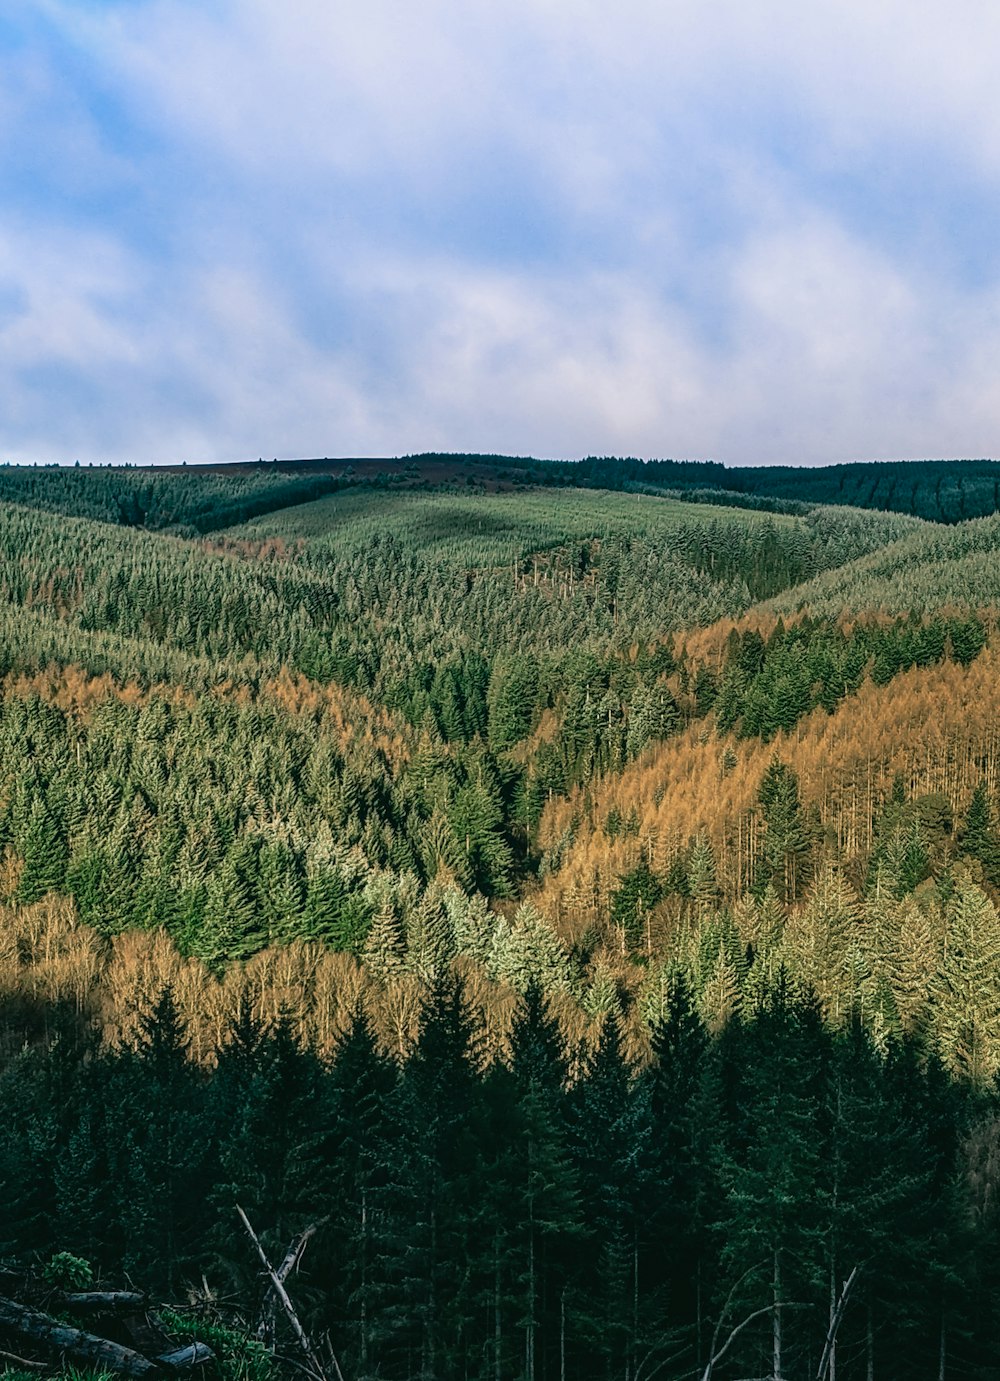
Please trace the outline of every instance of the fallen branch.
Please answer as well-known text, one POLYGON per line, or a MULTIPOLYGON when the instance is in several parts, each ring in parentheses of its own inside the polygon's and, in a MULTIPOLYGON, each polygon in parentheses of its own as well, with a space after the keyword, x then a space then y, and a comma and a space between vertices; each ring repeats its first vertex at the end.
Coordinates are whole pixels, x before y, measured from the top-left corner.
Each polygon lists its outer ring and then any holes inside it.
MULTIPOLYGON (((328 1381, 326 1374, 300 1321, 281 1280, 268 1259, 253 1228, 241 1207, 236 1204, 236 1210, 254 1246, 273 1288, 285 1311, 297 1340, 310 1365, 310 1369, 317 1381, 328 1381)), ((344 1381, 338 1364, 336 1369, 340 1381, 344 1381)))
POLYGON ((848 1278, 844 1282, 831 1319, 817 1374, 817 1381, 826 1381, 829 1374, 838 1331, 844 1315, 852 1287, 857 1277, 860 1266, 855 1265, 848 1278))
POLYGON ((49 1364, 34 1360, 25 1359, 10 1353, 0 1350, 0 1359, 14 1364, 20 1369, 36 1371, 46 1371, 50 1370, 49 1364))
POLYGON ((215 1355, 212 1349, 203 1343, 195 1341, 190 1344, 163 1354, 156 1359, 159 1364, 172 1371, 178 1372, 187 1371, 204 1364, 214 1359, 215 1355))
POLYGON ((146 1295, 136 1291, 91 1291, 87 1292, 63 1293, 62 1300, 68 1309, 83 1312, 118 1312, 123 1310, 142 1307, 146 1301, 146 1295))
MULTIPOLYGON (((804 1302, 788 1301, 774 1302, 750 1312, 734 1326, 723 1344, 718 1346, 719 1338, 737 1290, 749 1277, 761 1269, 764 1263, 760 1263, 746 1271, 734 1284, 730 1290, 714 1330, 710 1346, 710 1355, 701 1377, 701 1381, 711 1381, 715 1366, 723 1359, 737 1339, 754 1321, 773 1313, 776 1308, 789 1309, 809 1308, 804 1302)), ((767 1381, 766 1377, 758 1381, 767 1381)))
POLYGON ((279 1279, 283 1283, 291 1272, 296 1269, 300 1263, 306 1247, 309 1241, 321 1226, 328 1222, 326 1217, 308 1226, 294 1238, 284 1259, 277 1269, 276 1273, 279 1279))
MULTIPOLYGON (((283 1284, 293 1270, 297 1270, 308 1242, 316 1232, 328 1219, 324 1219, 310 1225, 294 1237, 284 1258, 275 1273, 279 1282, 283 1284)), ((273 1286, 269 1285, 264 1298, 255 1334, 259 1340, 271 1346, 274 1341, 276 1314, 279 1301, 273 1286)))

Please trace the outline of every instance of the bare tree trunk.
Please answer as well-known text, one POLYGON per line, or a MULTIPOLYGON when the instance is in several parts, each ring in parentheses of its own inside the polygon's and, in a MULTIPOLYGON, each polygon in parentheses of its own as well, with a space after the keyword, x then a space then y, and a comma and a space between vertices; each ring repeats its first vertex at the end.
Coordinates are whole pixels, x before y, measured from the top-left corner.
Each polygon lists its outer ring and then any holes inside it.
POLYGON ((567 1286, 564 1286, 560 1297, 560 1381, 566 1381, 566 1336, 565 1311, 567 1286))
POLYGON ((827 1335, 821 1355, 819 1367, 817 1371, 817 1381, 832 1381, 835 1366, 837 1337, 846 1309, 852 1288, 857 1278, 860 1267, 856 1265, 844 1283, 839 1298, 835 1292, 835 1277, 831 1276, 831 1309, 827 1335))
MULTIPOLYGON (((236 1210, 254 1246, 268 1276, 275 1293, 280 1301, 291 1324, 297 1340, 310 1365, 313 1375, 320 1381, 327 1381, 324 1370, 298 1318, 282 1282, 267 1257, 253 1228, 241 1207, 236 1204, 236 1210)), ((340 1367, 333 1358, 339 1381, 344 1381, 340 1374, 340 1367)))
POLYGON ((529 1240, 529 1311, 526 1335, 526 1381, 535 1381, 535 1251, 533 1223, 530 1227, 529 1240))
POLYGON ((874 1381, 874 1346, 873 1329, 872 1308, 869 1300, 866 1322, 866 1356, 867 1360, 866 1373, 866 1381, 874 1381))
POLYGON ((704 1361, 703 1338, 702 1291, 702 1262, 699 1254, 696 1272, 696 1335, 697 1355, 696 1359, 697 1369, 701 1371, 704 1361))
POLYGON ((502 1381, 502 1327, 501 1300, 501 1284, 499 1235, 495 1233, 494 1246, 495 1255, 494 1268, 494 1381, 502 1381))
POLYGON ((368 1239, 367 1192, 363 1189, 361 1203, 361 1283, 359 1352, 363 1374, 368 1372, 368 1324, 367 1311, 368 1239))
POLYGON ((779 1255, 776 1250, 773 1257, 772 1356, 773 1362, 773 1381, 783 1381, 781 1366, 782 1340, 781 1297, 781 1285, 779 1255))

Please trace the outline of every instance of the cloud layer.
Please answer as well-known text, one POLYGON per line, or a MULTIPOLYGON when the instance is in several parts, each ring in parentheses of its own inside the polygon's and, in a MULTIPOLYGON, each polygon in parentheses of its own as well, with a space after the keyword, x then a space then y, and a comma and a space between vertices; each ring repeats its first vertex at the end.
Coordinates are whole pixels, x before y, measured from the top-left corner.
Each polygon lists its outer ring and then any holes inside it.
POLYGON ((363 7, 306 0, 33 0, 0 23, 0 207, 0 459, 190 461, 268 456, 389 454, 433 448, 567 456, 606 453, 812 463, 850 458, 995 454, 1000 448, 1000 98, 990 60, 1000 41, 1000 10, 982 0, 948 8, 916 0, 810 6, 767 0, 631 0, 613 8, 586 0, 371 0, 363 7))

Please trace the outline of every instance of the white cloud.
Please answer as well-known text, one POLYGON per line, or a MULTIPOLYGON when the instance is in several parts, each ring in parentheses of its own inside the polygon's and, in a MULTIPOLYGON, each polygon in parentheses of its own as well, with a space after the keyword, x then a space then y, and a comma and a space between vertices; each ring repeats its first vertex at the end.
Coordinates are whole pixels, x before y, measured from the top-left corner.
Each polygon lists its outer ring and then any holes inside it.
POLYGON ((940 181, 963 179, 987 204, 1000 193, 1000 105, 990 59, 1000 43, 1000 9, 968 0, 943 11, 926 0, 808 6, 786 0, 628 0, 613 9, 590 0, 432 0, 331 6, 327 0, 164 0, 98 6, 39 0, 36 9, 77 53, 76 67, 38 38, 17 61, 19 80, 5 85, 0 120, 9 131, 40 130, 39 173, 57 173, 47 202, 25 181, 24 206, 0 221, 0 363, 4 408, 0 453, 22 458, 217 459, 271 454, 386 453, 431 446, 573 455, 591 452, 705 456, 741 462, 998 451, 1000 397, 993 381, 1000 344, 1000 271, 992 258, 974 290, 921 247, 897 245, 899 208, 879 219, 877 167, 918 169, 904 190, 920 200, 920 165, 940 181), (867 171, 870 216, 837 197, 835 181, 867 171))

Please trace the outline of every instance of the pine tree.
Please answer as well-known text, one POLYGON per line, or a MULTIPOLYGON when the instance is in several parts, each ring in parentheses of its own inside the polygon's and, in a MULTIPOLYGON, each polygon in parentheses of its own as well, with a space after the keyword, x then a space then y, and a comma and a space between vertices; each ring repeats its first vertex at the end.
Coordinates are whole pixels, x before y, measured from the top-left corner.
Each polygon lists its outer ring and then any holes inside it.
POLYGON ((378 980, 384 982, 396 976, 403 971, 405 958, 405 942, 403 929, 391 900, 387 899, 380 909, 375 913, 362 950, 362 957, 367 970, 378 980))
POLYGON ((963 620, 952 620, 949 629, 949 634, 953 659, 965 667, 974 661, 985 645, 986 639, 985 631, 981 622, 974 614, 963 620))
POLYGON ((566 1253, 578 1244, 583 1228, 578 1172, 572 1156, 567 1118, 567 1070, 557 1024, 546 1011, 540 987, 530 984, 511 1031, 510 1072, 516 1094, 518 1112, 506 1196, 510 1207, 509 1254, 516 1322, 520 1333, 521 1368, 526 1378, 545 1373, 542 1357, 545 1340, 556 1331, 553 1325, 557 1298, 564 1304, 573 1270, 566 1253), (560 1264, 544 1274, 547 1259, 560 1264))
POLYGON ((816 1006, 795 1002, 779 986, 750 1026, 730 1025, 724 1038, 723 1058, 736 1087, 718 1169, 724 1192, 717 1225, 723 1244, 722 1256, 734 1284, 749 1271, 735 1295, 742 1308, 771 1307, 766 1342, 774 1378, 782 1378, 796 1318, 783 1307, 788 1300, 808 1298, 820 1276, 819 1233, 827 1190, 823 1174, 820 1099, 826 1042, 816 1006))
POLYGON ((451 926, 440 889, 431 886, 408 917, 406 928, 406 967, 429 984, 441 974, 456 952, 451 926))
POLYGON ((699 834, 693 842, 687 865, 687 879, 689 895, 700 911, 717 903, 719 893, 715 857, 710 840, 705 834, 699 834))
POLYGON ((721 1092, 715 1055, 682 974, 673 973, 666 1013, 651 1026, 652 1067, 643 1075, 653 1127, 651 1179, 648 1196, 645 1265, 651 1290, 660 1292, 664 1338, 671 1338, 670 1352, 676 1351, 677 1332, 691 1340, 686 1358, 703 1367, 713 1254, 710 1241, 710 1220, 718 1192, 715 1174, 718 1158, 717 1139, 721 1122, 721 1092), (664 1254, 657 1244, 670 1242, 670 1251, 664 1254))
POLYGON ((651 913, 662 898, 663 892, 660 880, 650 867, 648 861, 644 857, 637 865, 619 877, 617 887, 611 898, 611 924, 620 932, 622 952, 645 945, 649 951, 648 930, 651 913))
POLYGON ((653 1130, 646 1103, 648 1085, 636 1082, 621 1049, 620 1030, 616 1015, 604 1016, 599 1042, 569 1097, 570 1134, 582 1201, 587 1205, 588 1241, 583 1289, 592 1301, 577 1325, 583 1343, 596 1364, 602 1357, 609 1375, 634 1373, 640 1345, 644 1343, 640 1301, 644 1295, 639 1244, 645 1217, 647 1179, 653 1130))
POLYGON ((962 879, 948 907, 945 955, 936 985, 934 1023, 941 1052, 950 1069, 977 1084, 986 1083, 1000 1068, 1000 918, 991 902, 976 886, 962 879))
POLYGON ((617 981, 606 963, 599 961, 594 966, 591 973, 591 980, 581 1000, 581 1005, 588 1016, 603 1023, 609 1017, 618 1020, 622 1011, 621 997, 617 981))
POLYGON ((498 752, 508 749, 525 737, 530 730, 533 717, 538 685, 538 668, 533 658, 522 656, 499 658, 494 662, 487 693, 488 719, 488 736, 491 749, 498 752))
POLYGON ((443 892, 443 903, 457 952, 485 964, 488 960, 491 950, 495 919, 484 897, 478 893, 470 897, 452 887, 446 887, 443 892))
POLYGON ((859 906, 834 864, 827 863, 820 874, 804 907, 791 915, 784 931, 782 948, 794 973, 819 998, 826 1016, 836 1025, 850 1014, 852 996, 858 987, 854 980, 852 957, 856 948, 859 906))
POLYGON ((335 1053, 334 1062, 318 1090, 318 1103, 310 1117, 310 1130, 289 1170, 290 1196, 302 1221, 315 1221, 317 1204, 328 1217, 320 1228, 312 1254, 311 1276, 326 1298, 343 1301, 337 1329, 338 1354, 344 1369, 365 1376, 378 1367, 372 1346, 379 1329, 375 1312, 378 1294, 376 1245, 378 1241, 386 1167, 394 1162, 396 1129, 389 1117, 389 1105, 398 1074, 394 1065, 377 1052, 373 1036, 361 1013, 356 1011, 335 1053))
POLYGON ((116 1112, 108 1130, 113 1153, 109 1169, 117 1200, 115 1212, 121 1226, 124 1268, 172 1293, 192 1265, 200 1222, 200 1205, 204 1200, 210 1145, 202 1134, 202 1095, 196 1075, 186 1056, 188 1039, 171 990, 167 987, 141 1021, 138 1049, 119 1056, 110 1100, 116 1112))
POLYGON ((727 951, 725 944, 721 941, 716 952, 715 961, 701 989, 699 1000, 699 1011, 707 1029, 715 1035, 739 1012, 742 1002, 742 987, 739 974, 727 951))
POLYGON ((37 901, 48 892, 61 890, 64 884, 68 859, 67 846, 58 822, 41 795, 33 799, 22 847, 24 863, 18 887, 18 899, 26 903, 37 901))
POLYGON ((980 861, 986 881, 995 886, 1000 884, 1000 838, 995 829, 992 805, 986 783, 980 783, 974 790, 961 832, 961 842, 965 853, 980 861))
POLYGON ((501 917, 494 929, 488 966, 488 971, 492 977, 509 984, 521 993, 526 993, 535 983, 547 991, 572 988, 572 976, 569 958, 559 938, 538 910, 528 902, 521 904, 510 924, 501 917))
POLYGON ((832 1363, 836 1372, 837 1353, 863 1355, 870 1370, 874 1368, 875 1325, 881 1333, 899 1318, 892 1300, 901 1283, 924 1275, 935 1254, 930 1206, 934 1204, 933 1156, 917 1111, 889 1077, 872 1038, 855 1018, 834 1036, 825 1099, 829 1141, 827 1159, 829 1181, 824 1199, 823 1233, 830 1316, 845 1279, 856 1270, 855 1289, 838 1331, 832 1363))
POLYGON ((765 826, 763 847, 755 878, 755 890, 762 892, 768 884, 773 885, 782 899, 787 902, 795 899, 808 881, 810 848, 798 791, 798 779, 791 769, 774 757, 765 773, 758 792, 758 802, 763 812, 765 826))
POLYGON ((429 1379, 449 1372, 463 1354, 473 1305, 465 1264, 472 1255, 470 1206, 476 1198, 474 1140, 480 1116, 480 1090, 473 1063, 472 1033, 460 986, 450 975, 436 979, 425 1005, 418 1044, 395 1089, 388 1109, 400 1127, 393 1164, 386 1167, 389 1179, 383 1194, 380 1240, 373 1244, 380 1255, 382 1286, 391 1292, 375 1311, 382 1321, 381 1347, 394 1370, 409 1356, 411 1373, 429 1379))

